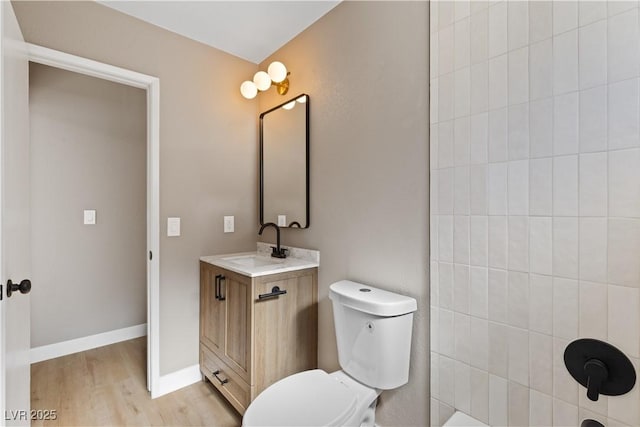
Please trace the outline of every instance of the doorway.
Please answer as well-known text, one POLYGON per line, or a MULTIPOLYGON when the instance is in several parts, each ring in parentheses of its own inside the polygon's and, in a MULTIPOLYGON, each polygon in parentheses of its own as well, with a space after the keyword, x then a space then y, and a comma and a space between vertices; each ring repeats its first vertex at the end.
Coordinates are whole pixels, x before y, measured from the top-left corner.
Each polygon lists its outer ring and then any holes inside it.
MULTIPOLYGON (((159 79, 154 77, 42 47, 28 44, 28 59, 33 63, 45 65, 64 70, 141 89, 146 92, 146 250, 147 254, 146 273, 146 304, 147 320, 146 324, 147 346, 147 388, 153 397, 159 394, 159 289, 159 79)), ((120 280, 115 272, 113 280, 120 280)))

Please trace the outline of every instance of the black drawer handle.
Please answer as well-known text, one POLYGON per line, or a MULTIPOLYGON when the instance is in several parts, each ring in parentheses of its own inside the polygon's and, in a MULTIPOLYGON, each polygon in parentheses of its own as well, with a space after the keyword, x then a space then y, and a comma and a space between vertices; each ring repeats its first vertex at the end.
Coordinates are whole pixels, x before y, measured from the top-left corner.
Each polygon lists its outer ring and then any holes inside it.
POLYGON ((215 370, 217 371, 212 372, 213 376, 219 381, 222 386, 230 381, 227 379, 221 379, 218 375, 220 374, 220 370, 215 370))
POLYGON ((279 295, 283 295, 287 293, 287 291, 285 290, 281 290, 278 286, 274 286, 271 291, 270 293, 262 294, 258 295, 259 300, 267 299, 269 298, 278 297, 279 295))
POLYGON ((224 301, 226 298, 222 293, 222 282, 224 279, 226 283, 226 279, 224 275, 219 274, 215 276, 215 298, 220 301, 224 301))

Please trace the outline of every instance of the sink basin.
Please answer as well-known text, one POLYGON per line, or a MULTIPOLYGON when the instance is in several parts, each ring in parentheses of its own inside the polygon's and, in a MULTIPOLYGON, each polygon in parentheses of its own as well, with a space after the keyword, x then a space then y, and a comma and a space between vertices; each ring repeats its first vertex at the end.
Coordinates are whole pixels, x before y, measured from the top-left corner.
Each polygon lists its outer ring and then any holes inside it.
POLYGON ((243 267, 249 267, 251 268, 269 266, 275 266, 278 264, 282 264, 284 261, 280 259, 270 258, 253 254, 249 255, 237 256, 232 257, 222 258, 223 260, 234 263, 243 267))

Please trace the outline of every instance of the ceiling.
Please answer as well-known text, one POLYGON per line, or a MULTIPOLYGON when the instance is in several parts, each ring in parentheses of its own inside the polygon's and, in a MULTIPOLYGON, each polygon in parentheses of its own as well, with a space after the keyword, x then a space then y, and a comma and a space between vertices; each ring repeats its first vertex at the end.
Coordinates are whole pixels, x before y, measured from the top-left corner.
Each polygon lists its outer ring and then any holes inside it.
POLYGON ((301 1, 214 1, 111 1, 98 1, 104 5, 142 20, 258 64, 337 5, 341 0, 301 1))

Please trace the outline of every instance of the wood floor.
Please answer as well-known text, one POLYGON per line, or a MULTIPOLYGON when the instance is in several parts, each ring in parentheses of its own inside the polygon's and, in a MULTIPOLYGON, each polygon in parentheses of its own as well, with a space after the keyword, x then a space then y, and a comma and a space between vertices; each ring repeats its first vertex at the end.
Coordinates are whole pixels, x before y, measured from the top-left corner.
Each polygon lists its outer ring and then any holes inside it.
POLYGON ((201 382, 153 400, 146 389, 146 338, 144 337, 38 363, 31 365, 31 400, 32 410, 57 410, 57 420, 33 421, 31 425, 66 426, 123 426, 128 425, 149 426, 239 426, 242 422, 240 416, 209 383, 201 382))

